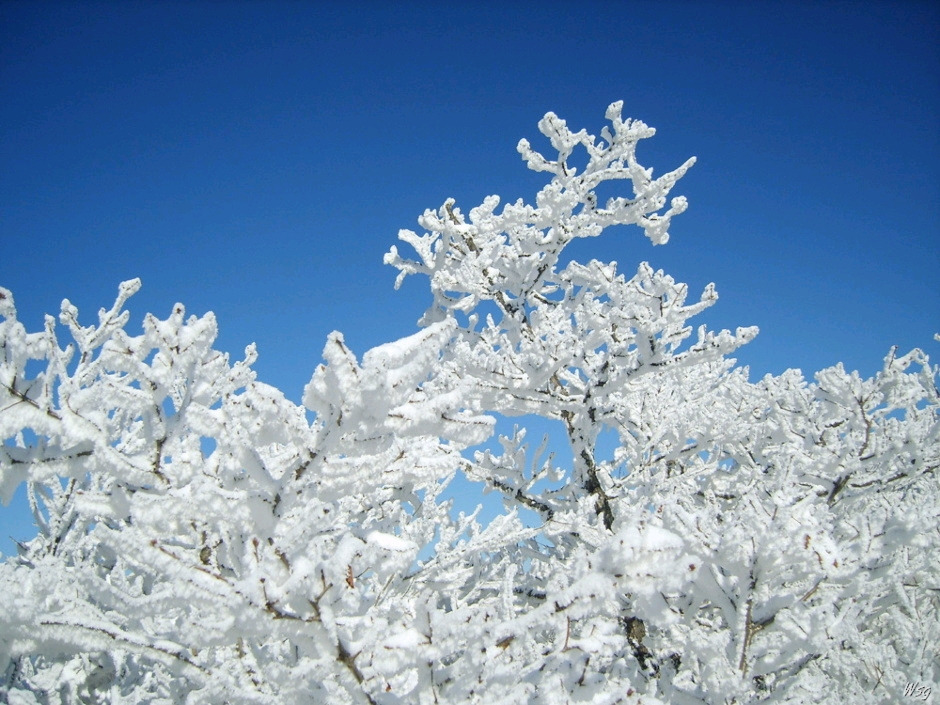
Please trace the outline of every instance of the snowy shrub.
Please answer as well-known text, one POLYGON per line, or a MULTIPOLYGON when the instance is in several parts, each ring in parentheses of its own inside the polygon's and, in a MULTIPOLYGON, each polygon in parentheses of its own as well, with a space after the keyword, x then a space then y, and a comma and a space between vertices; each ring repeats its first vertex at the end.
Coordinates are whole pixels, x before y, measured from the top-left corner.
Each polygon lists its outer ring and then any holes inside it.
POLYGON ((687 286, 642 262, 633 273, 599 261, 560 263, 565 246, 616 225, 635 225, 659 245, 687 201, 667 195, 694 160, 658 178, 636 161, 636 144, 654 132, 640 121, 623 120, 615 102, 599 139, 549 114, 538 125, 553 149, 546 157, 521 140, 518 150, 529 167, 550 177, 532 204, 488 198, 465 215, 451 199, 418 219, 423 232, 401 231, 416 260, 392 250, 385 259, 400 275, 426 275, 433 299, 417 333, 355 357, 338 332, 330 335, 299 407, 254 377, 252 346, 238 363, 214 349, 215 317, 186 317, 181 304, 164 320, 148 315, 141 335, 128 334, 123 306, 140 281, 124 282, 115 305, 86 326, 68 300, 41 331, 29 333, 17 319, 12 293, 0 288, 0 494, 6 503, 23 482, 40 532, 0 567, 0 694, 9 703, 594 703, 884 702, 913 684, 937 683, 940 591, 938 371, 921 351, 889 354, 880 373, 867 380, 836 365, 808 381, 795 371, 753 382, 727 356, 758 331, 709 331, 688 321, 718 300, 713 286, 691 301, 687 286), (502 496, 505 511, 488 523, 454 511, 446 490, 458 473, 502 496), (494 415, 545 419, 566 440, 571 456, 556 463, 523 428, 480 449, 494 434, 494 415), (612 459, 604 460, 596 445, 604 432, 620 439, 612 459), (598 202, 600 185, 623 185, 625 195, 598 202))

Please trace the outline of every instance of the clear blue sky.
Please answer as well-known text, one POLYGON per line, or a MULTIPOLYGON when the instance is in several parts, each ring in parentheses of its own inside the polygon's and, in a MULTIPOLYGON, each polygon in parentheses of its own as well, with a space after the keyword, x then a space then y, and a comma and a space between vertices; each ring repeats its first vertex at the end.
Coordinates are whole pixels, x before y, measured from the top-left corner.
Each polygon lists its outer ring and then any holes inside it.
MULTIPOLYGON (((659 129, 641 148, 641 161, 661 174, 694 154, 699 162, 674 190, 690 200, 690 211, 675 220, 670 244, 654 249, 638 232, 617 232, 577 247, 578 259, 617 260, 627 273, 642 259, 690 284, 693 296, 713 280, 722 299, 702 320, 713 327, 760 326, 761 335, 737 356, 757 376, 797 366, 808 373, 838 362, 872 375, 890 346, 923 347, 940 359, 932 334, 940 330, 940 6, 930 2, 588 2, 491 3, 137 2, 106 3, 0 2, 0 284, 13 290, 22 321, 33 331, 69 297, 88 322, 113 301, 119 281, 140 276, 144 288, 130 303, 133 333, 148 310, 164 317, 178 300, 192 313, 216 312, 222 330, 217 346, 239 359, 247 343, 259 344, 258 375, 298 402, 330 330, 341 329, 356 352, 412 332, 429 299, 423 281, 412 277, 397 294, 382 255, 423 210, 453 196, 466 212, 489 193, 529 199, 542 182, 514 152, 521 136, 541 145, 535 124, 547 110, 597 134, 610 101, 625 100, 624 112, 659 129)), ((8 534, 21 535, 21 501, 0 510, 0 552, 9 553, 8 534)))

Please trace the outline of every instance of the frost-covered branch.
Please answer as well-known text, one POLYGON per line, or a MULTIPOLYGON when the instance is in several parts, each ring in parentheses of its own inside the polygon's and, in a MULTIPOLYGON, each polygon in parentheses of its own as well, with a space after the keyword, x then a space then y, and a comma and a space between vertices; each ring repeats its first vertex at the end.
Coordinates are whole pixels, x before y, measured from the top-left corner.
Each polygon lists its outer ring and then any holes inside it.
POLYGON ((215 316, 188 316, 178 303, 164 320, 148 314, 139 335, 128 334, 126 303, 141 283, 122 283, 115 304, 87 326, 69 301, 35 333, 18 321, 11 291, 0 289, 0 494, 6 503, 24 483, 39 533, 0 566, 0 591, 9 597, 0 616, 0 699, 11 702, 446 703, 610 703, 881 702, 897 698, 907 682, 937 682, 940 674, 935 648, 940 601, 938 469, 940 461, 938 370, 921 350, 887 355, 882 370, 869 380, 835 365, 808 381, 796 370, 754 382, 727 356, 756 335, 756 327, 714 332, 689 321, 718 301, 713 285, 690 301, 688 287, 644 263, 624 275, 614 262, 561 263, 566 245, 618 225, 635 225, 659 245, 687 201, 668 194, 693 160, 658 178, 638 162, 637 145, 654 131, 639 121, 624 120, 616 102, 598 138, 548 113, 539 125, 550 151, 518 143, 524 162, 549 180, 529 204, 490 197, 465 215, 452 199, 418 219, 425 233, 400 232, 418 258, 404 260, 395 248, 385 257, 400 275, 426 274, 432 299, 417 332, 357 356, 338 331, 329 335, 299 406, 254 377, 255 346, 237 363, 215 348, 215 316), (448 498, 458 473, 502 497, 503 510, 486 523, 448 498), (518 420, 514 433, 493 438, 498 416, 518 420), (615 185, 624 191, 600 204, 597 196, 615 185), (550 429, 538 447, 526 440, 550 429))

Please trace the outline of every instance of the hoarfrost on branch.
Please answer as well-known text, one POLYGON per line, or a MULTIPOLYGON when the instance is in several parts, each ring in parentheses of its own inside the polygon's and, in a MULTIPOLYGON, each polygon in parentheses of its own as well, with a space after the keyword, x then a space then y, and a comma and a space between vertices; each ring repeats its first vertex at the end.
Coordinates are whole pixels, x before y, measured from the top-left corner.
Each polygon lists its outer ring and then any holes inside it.
POLYGON ((237 363, 214 349, 215 318, 189 316, 179 304, 165 320, 147 315, 141 336, 128 334, 124 304, 141 283, 124 282, 115 305, 85 327, 70 302, 32 334, 17 320, 12 293, 0 288, 0 494, 6 502, 23 482, 40 532, 0 567, 5 607, 0 613, 0 693, 8 702, 451 703, 604 703, 883 702, 912 682, 938 683, 938 604, 940 597, 938 466, 938 373, 921 350, 888 354, 881 372, 867 380, 836 365, 808 381, 793 370, 752 383, 728 356, 758 331, 709 331, 688 321, 718 300, 713 285, 692 301, 687 287, 645 263, 624 275, 613 262, 559 263, 565 246, 616 225, 636 225, 657 245, 687 202, 668 193, 694 160, 658 178, 637 162, 636 145, 654 132, 642 122, 623 119, 615 102, 599 139, 549 113, 538 125, 554 152, 544 156, 523 139, 517 147, 528 167, 550 177, 532 204, 488 198, 465 215, 452 199, 418 219, 424 233, 400 232, 418 258, 406 260, 394 246, 385 259, 400 275, 427 275, 433 299, 416 334, 356 356, 338 332, 330 335, 299 407, 254 377, 254 347, 237 363), (454 510, 446 489, 458 472, 503 496, 505 511, 487 524, 454 510), (571 456, 558 465, 522 428, 479 450, 494 435, 494 415, 544 418, 564 437, 571 456), (613 460, 603 460, 596 447, 602 432, 620 439, 613 460), (598 186, 618 181, 624 195, 598 202, 598 186), (587 155, 583 171, 568 162, 578 149, 587 155))

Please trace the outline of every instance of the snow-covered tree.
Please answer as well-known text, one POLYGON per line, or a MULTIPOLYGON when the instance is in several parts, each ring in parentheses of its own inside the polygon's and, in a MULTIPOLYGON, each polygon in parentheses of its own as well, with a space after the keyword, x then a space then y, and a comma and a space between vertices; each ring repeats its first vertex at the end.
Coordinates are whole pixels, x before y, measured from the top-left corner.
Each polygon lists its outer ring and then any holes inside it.
POLYGON ((692 162, 658 178, 636 161, 636 145, 654 131, 639 121, 623 120, 615 102, 599 139, 549 114, 538 125, 554 151, 546 158, 523 140, 518 149, 529 167, 551 177, 532 204, 488 198, 465 216, 452 199, 419 218, 424 233, 400 232, 418 258, 406 259, 394 248, 385 258, 401 275, 426 274, 433 299, 415 334, 355 356, 334 332, 298 406, 254 377, 252 346, 236 364, 212 347, 217 332, 213 315, 186 318, 181 304, 164 321, 148 315, 141 335, 129 335, 123 306, 140 282, 124 282, 115 305, 85 327, 67 300, 58 319, 72 340, 63 348, 55 318, 32 334, 17 320, 11 292, 0 290, 0 493, 4 502, 24 482, 40 533, 0 566, 0 695, 10 703, 594 703, 881 702, 940 679, 940 550, 940 391, 925 353, 889 354, 880 373, 867 380, 836 365, 807 382, 796 370, 755 382, 727 356, 755 335, 756 329, 713 332, 687 322, 718 299, 711 285, 692 303, 685 285, 643 263, 628 277, 609 262, 562 263, 565 246, 616 225, 637 225, 658 245, 687 202, 667 195, 692 162), (455 511, 447 487, 459 472, 501 496, 505 511, 487 523, 455 511), (494 415, 545 420, 567 441, 568 457, 555 460, 521 425, 494 445, 494 415), (613 433, 620 439, 612 459, 597 451, 598 438, 613 433), (623 181, 626 195, 600 203, 598 195, 623 181))

